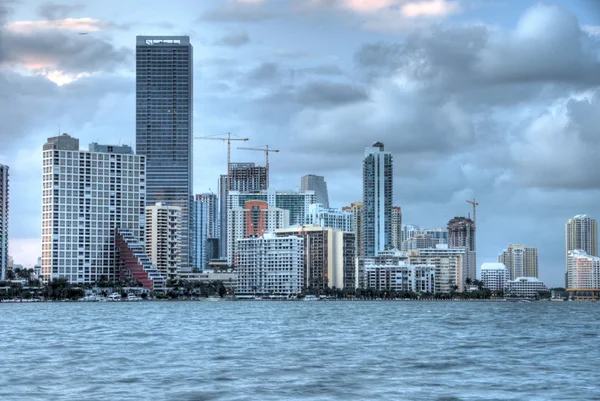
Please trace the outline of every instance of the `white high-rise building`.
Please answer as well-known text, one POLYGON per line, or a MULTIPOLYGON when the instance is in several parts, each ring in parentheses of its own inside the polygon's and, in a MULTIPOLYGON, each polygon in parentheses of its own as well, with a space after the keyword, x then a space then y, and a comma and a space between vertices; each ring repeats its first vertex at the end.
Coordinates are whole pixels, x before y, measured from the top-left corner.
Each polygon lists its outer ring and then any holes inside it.
POLYGON ((8 264, 8 237, 9 207, 9 167, 0 163, 0 280, 6 280, 8 264))
POLYGON ((94 283, 100 279, 115 280, 119 275, 119 259, 115 243, 117 228, 129 229, 133 238, 143 241, 145 237, 146 156, 135 155, 129 146, 117 146, 90 144, 90 151, 79 150, 79 140, 64 134, 50 139, 43 147, 42 230, 42 280, 46 282, 58 278, 65 278, 74 283, 94 283))
POLYGON ((398 206, 394 206, 392 209, 392 248, 400 250, 402 246, 402 226, 403 228, 402 221, 402 209, 398 206))
POLYGON ((351 213, 337 209, 327 208, 323 205, 319 203, 316 203, 309 206, 306 218, 306 224, 333 228, 337 230, 348 232, 355 232, 354 221, 354 215, 351 213))
POLYGON ((376 256, 379 252, 392 248, 392 213, 393 191, 393 158, 391 153, 384 151, 384 144, 376 141, 371 147, 366 148, 363 163, 363 237, 364 256, 376 256))
POLYGON ((273 233, 275 230, 289 226, 289 211, 283 209, 271 207, 264 201, 257 200, 246 202, 244 207, 236 207, 228 210, 227 219, 228 219, 227 254, 228 266, 237 266, 237 246, 238 240, 245 238, 260 237, 267 233, 273 233))
POLYGON ((483 263, 481 267, 481 278, 484 284, 484 287, 492 291, 504 291, 506 287, 506 284, 510 277, 508 270, 504 264, 500 263, 483 263))
POLYGON ((565 285, 568 287, 569 283, 568 270, 568 253, 572 250, 583 250, 589 255, 594 256, 598 256, 598 240, 597 223, 595 219, 585 214, 581 214, 575 216, 567 221, 565 228, 566 250, 567 261, 565 285))
POLYGON ((573 290, 579 290, 600 289, 600 257, 589 255, 583 250, 572 250, 568 252, 568 280, 567 288, 573 290))
POLYGON ((183 220, 182 207, 166 205, 159 202, 151 206, 146 206, 146 252, 151 261, 156 267, 163 277, 170 279, 175 279, 183 266, 181 250, 181 234, 183 227, 188 221, 183 220))
POLYGON ((293 235, 282 237, 277 237, 272 234, 267 234, 262 238, 247 238, 238 240, 237 275, 237 292, 238 296, 254 294, 268 294, 278 296, 287 296, 301 294, 304 283, 304 239, 293 235))

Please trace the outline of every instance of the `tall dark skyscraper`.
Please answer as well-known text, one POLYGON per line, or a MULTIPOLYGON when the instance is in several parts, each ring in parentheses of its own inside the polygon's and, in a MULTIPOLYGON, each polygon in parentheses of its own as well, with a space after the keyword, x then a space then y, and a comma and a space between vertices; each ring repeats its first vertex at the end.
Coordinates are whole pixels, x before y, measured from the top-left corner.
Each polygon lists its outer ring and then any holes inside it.
POLYGON ((188 36, 137 36, 136 41, 136 154, 146 155, 146 201, 148 206, 158 202, 170 206, 182 207, 181 247, 183 268, 190 265, 190 242, 192 238, 190 234, 193 222, 190 216, 193 188, 193 49, 188 36))
POLYGON ((393 159, 390 152, 385 152, 383 143, 377 142, 370 147, 366 148, 363 164, 363 251, 365 256, 375 256, 380 252, 392 247, 392 213, 393 191, 393 159))

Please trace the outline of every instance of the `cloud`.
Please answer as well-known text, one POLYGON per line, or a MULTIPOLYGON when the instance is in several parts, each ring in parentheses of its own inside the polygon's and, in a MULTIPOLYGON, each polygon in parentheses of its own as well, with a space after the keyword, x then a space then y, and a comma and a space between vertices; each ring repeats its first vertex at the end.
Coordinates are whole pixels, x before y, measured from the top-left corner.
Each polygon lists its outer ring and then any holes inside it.
POLYGON ((250 43, 250 39, 249 35, 245 32, 234 32, 225 35, 215 42, 218 46, 234 47, 238 47, 246 45, 250 43))
POLYGON ((461 10, 459 3, 455 1, 435 0, 428 1, 410 2, 402 5, 401 10, 403 15, 410 18, 423 17, 435 17, 444 16, 457 13, 461 10))
POLYGON ((230 0, 219 7, 207 11, 202 14, 200 18, 201 21, 218 22, 228 23, 235 22, 257 22, 275 18, 277 15, 265 9, 262 5, 266 1, 230 0))
POLYGON ((600 37, 600 26, 588 25, 583 25, 581 29, 589 35, 595 37, 600 37))
POLYGON ((4 39, 0 45, 0 65, 17 65, 25 68, 35 73, 43 75, 59 84, 64 84, 99 71, 113 71, 124 64, 130 56, 130 50, 123 48, 117 48, 101 36, 87 35, 83 36, 75 34, 72 30, 79 30, 80 26, 76 28, 72 25, 60 25, 59 29, 55 25, 45 26, 45 21, 40 24, 35 24, 28 28, 25 22, 10 23, 2 30, 4 39))
POLYGON ((65 18, 67 19, 36 21, 18 21, 9 23, 5 25, 6 29, 16 33, 27 34, 33 31, 50 30, 66 31, 85 32, 97 32, 114 26, 112 23, 90 18, 65 18))
POLYGON ((40 16, 48 20, 54 20, 65 19, 69 15, 74 12, 80 11, 84 9, 84 5, 80 4, 76 4, 70 5, 66 4, 62 4, 51 2, 47 2, 39 5, 37 11, 40 16))

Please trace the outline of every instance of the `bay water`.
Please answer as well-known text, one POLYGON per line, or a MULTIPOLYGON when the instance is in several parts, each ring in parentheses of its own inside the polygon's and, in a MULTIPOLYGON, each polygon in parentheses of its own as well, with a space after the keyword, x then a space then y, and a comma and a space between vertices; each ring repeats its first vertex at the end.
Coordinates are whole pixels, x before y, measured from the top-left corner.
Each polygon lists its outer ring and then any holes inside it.
POLYGON ((600 400, 600 305, 595 303, 551 302, 515 303, 453 302, 171 302, 39 303, 0 304, 0 400, 409 400, 600 400))

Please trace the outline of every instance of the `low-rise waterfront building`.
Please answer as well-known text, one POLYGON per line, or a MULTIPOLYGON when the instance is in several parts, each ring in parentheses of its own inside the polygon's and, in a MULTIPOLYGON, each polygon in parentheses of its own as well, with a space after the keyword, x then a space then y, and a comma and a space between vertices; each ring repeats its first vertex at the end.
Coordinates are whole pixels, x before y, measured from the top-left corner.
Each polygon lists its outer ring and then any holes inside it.
POLYGON ((537 297, 540 292, 547 292, 549 291, 545 284, 536 278, 534 277, 519 277, 518 279, 512 280, 507 281, 505 295, 511 297, 525 297, 530 298, 537 297))
POLYGON ((360 281, 363 288, 369 288, 379 290, 398 292, 435 293, 435 274, 436 266, 432 265, 411 265, 399 259, 382 257, 365 257, 360 261, 361 269, 361 276, 360 281))

